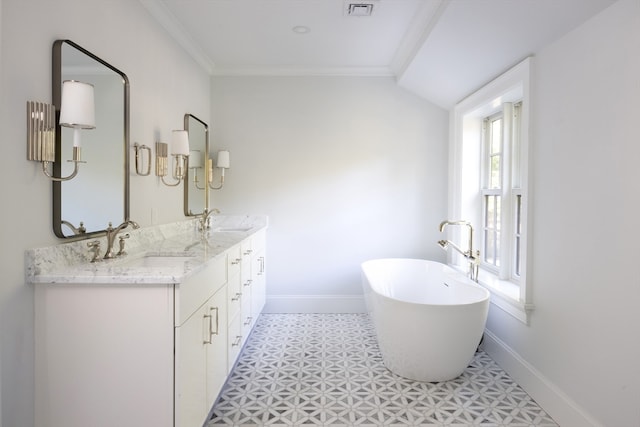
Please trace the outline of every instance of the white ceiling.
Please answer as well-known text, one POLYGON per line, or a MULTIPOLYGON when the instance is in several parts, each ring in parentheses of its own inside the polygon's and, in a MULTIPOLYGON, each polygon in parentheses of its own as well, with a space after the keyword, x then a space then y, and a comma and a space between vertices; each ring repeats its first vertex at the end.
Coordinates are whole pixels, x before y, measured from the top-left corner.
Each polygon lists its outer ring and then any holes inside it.
POLYGON ((574 28, 611 4, 616 0, 140 0, 152 14, 207 71, 215 75, 328 75, 395 76, 399 85, 443 107, 448 108, 513 65, 574 28), (373 15, 366 17, 349 16, 344 12, 349 3, 373 3, 373 15), (299 34, 292 30, 297 26, 308 27, 309 33, 299 34))

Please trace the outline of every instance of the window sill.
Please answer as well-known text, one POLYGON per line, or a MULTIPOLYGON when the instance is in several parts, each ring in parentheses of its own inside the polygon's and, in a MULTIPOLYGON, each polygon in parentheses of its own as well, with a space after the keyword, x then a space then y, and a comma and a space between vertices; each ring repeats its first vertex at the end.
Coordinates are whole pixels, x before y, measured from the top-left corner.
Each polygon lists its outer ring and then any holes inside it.
MULTIPOLYGON (((478 283, 491 292, 491 303, 517 319, 528 326, 530 315, 534 308, 534 304, 526 303, 520 299, 520 285, 514 282, 500 279, 494 274, 485 270, 480 269, 479 274, 478 283)), ((467 272, 459 266, 451 265, 463 274, 467 272)))
POLYGON ((526 303, 520 299, 520 285, 511 281, 500 279, 494 274, 480 269, 478 283, 489 290, 491 294, 491 303, 503 310, 528 326, 530 314, 534 308, 533 304, 526 303))

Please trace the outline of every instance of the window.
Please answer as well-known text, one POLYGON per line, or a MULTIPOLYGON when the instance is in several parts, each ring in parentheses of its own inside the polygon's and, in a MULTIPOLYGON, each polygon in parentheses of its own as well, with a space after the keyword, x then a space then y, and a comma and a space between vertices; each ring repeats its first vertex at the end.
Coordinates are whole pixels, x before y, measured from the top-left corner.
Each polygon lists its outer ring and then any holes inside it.
POLYGON ((522 194, 519 163, 520 121, 522 102, 513 103, 505 103, 500 106, 500 111, 483 119, 482 138, 482 152, 480 169, 482 173, 480 190, 481 196, 482 223, 481 246, 481 265, 502 279, 519 281, 521 268, 521 245, 523 240, 522 225, 522 194))
MULTIPOLYGON (((476 249, 480 250, 480 266, 479 283, 492 291, 492 302, 524 322, 528 324, 528 313, 533 309, 527 279, 528 191, 528 90, 530 59, 527 59, 458 104, 453 111, 452 157, 450 219, 461 219, 471 221, 474 226, 475 240, 479 242, 476 249)), ((466 269, 464 258, 451 253, 450 264, 466 269)))

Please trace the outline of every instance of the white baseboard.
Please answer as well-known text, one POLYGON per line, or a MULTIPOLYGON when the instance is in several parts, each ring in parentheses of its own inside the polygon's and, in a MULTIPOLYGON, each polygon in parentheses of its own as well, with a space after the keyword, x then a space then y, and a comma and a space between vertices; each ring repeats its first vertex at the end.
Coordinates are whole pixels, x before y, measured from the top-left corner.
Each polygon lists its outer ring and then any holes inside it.
POLYGON ((363 295, 267 295, 266 304, 263 313, 365 313, 366 309, 363 295))
POLYGON ((519 385, 562 427, 604 427, 582 408, 541 373, 492 332, 485 330, 485 335, 482 347, 492 359, 500 365, 512 378, 519 385))

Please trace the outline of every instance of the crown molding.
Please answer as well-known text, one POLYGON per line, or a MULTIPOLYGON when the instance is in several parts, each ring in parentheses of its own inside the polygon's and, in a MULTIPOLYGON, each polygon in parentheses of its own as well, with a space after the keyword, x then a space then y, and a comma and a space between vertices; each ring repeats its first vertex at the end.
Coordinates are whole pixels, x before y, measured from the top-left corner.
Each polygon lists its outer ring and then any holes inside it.
POLYGON ((428 38, 451 1, 452 0, 439 0, 435 1, 425 2, 412 21, 395 54, 391 62, 390 66, 399 81, 410 65, 415 59, 419 51, 426 42, 428 38))
POLYGON ((200 46, 176 19, 164 3, 160 0, 138 0, 155 19, 176 41, 208 74, 212 75, 215 65, 200 46))
POLYGON ((223 68, 219 67, 213 69, 212 75, 217 76, 271 76, 275 77, 280 76, 288 77, 305 76, 324 76, 329 77, 333 76, 362 77, 395 77, 394 72, 388 67, 293 67, 289 68, 279 67, 254 67, 232 68, 223 68))

